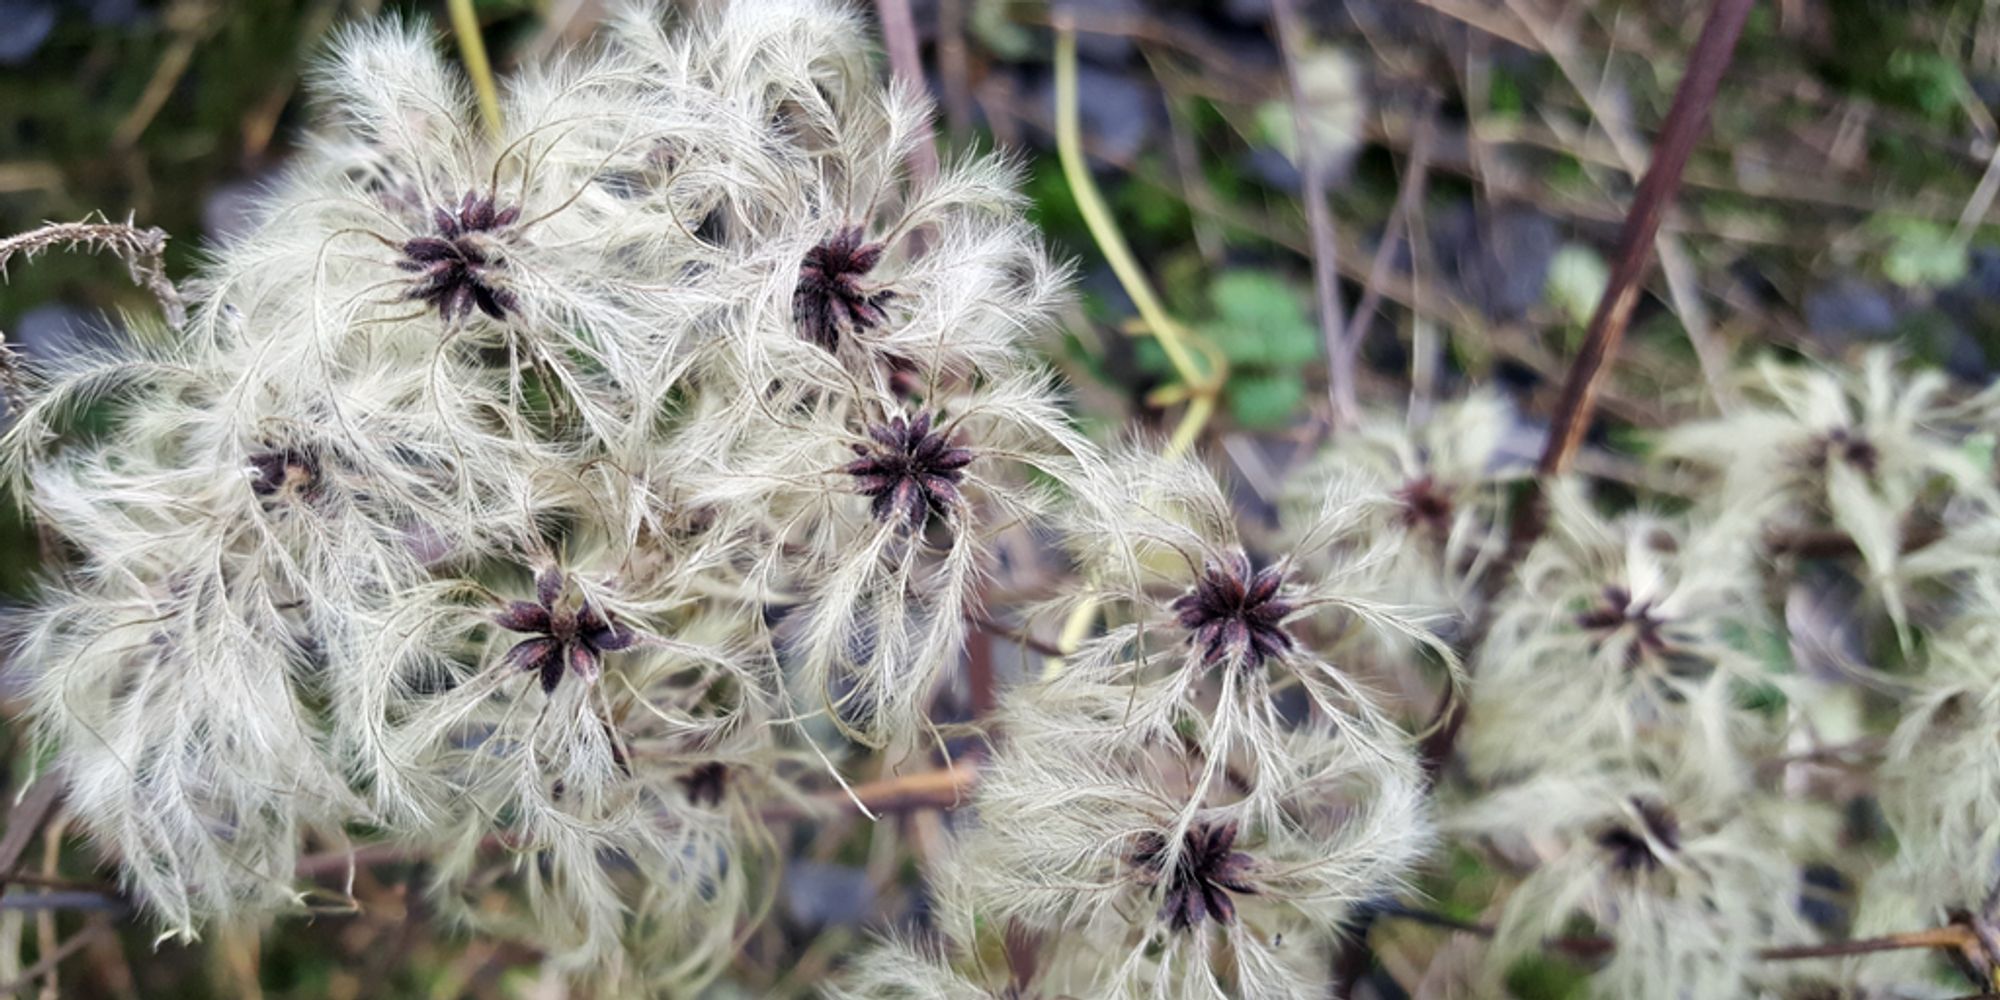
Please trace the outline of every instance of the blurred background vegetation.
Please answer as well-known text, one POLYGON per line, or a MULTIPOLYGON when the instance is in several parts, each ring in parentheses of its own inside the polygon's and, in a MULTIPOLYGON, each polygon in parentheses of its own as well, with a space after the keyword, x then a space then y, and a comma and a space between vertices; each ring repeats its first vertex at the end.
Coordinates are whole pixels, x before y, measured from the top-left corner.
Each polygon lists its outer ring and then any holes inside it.
MULTIPOLYGON (((1372 406, 1399 409, 1471 380, 1510 391, 1519 452, 1536 452, 1553 394, 1608 273, 1607 256, 1706 4, 1682 0, 1298 0, 1305 24, 1283 58, 1269 0, 1076 0, 1061 7, 1081 28, 1084 141, 1121 227, 1176 313, 1228 357, 1231 374, 1207 446, 1254 513, 1267 509, 1298 446, 1321 433, 1330 410, 1297 153, 1301 129, 1325 152, 1344 322, 1366 330, 1359 394, 1372 406)), ((1659 247, 1663 259, 1611 382, 1583 469, 1606 478, 1638 475, 1629 433, 1694 414, 1734 364, 1768 350, 1836 355, 1886 340, 1969 381, 1985 382, 2000 353, 2000 244, 1992 239, 2000 156, 2000 0, 1769 0, 1758 5, 1659 247)), ((228 235, 310 117, 302 82, 331 32, 355 17, 443 15, 441 0, 0 0, 0 233, 99 212, 168 230, 172 273, 187 276, 207 239, 228 235)), ((74 845, 19 864, 54 880, 0 897, 0 984, 17 983, 61 941, 78 942, 55 987, 62 996, 533 997, 561 995, 530 941, 466 940, 427 920, 418 865, 382 865, 356 873, 357 913, 338 908, 259 934, 221 929, 199 944, 156 943, 123 913, 86 848, 74 845)), ((1018 151, 1040 224, 1080 269, 1082 296, 1048 355, 1076 384, 1079 419, 1097 430, 1160 422, 1153 392, 1172 372, 1152 341, 1128 336, 1132 309, 1093 243, 1053 154, 1052 4, 1035 0, 912 0, 921 52, 948 149, 996 146, 1018 151)), ((914 872, 869 838, 939 836, 938 818, 917 813, 874 829, 845 821, 797 831, 778 912, 749 942, 724 996, 799 996, 866 934, 922 909, 914 872)), ((55 255, 14 269, 0 290, 0 331, 32 356, 87 346, 150 301, 112 260, 55 255)), ((476 8, 499 67, 588 37, 602 0, 480 0, 476 8)), ((0 595, 30 593, 43 544, 8 508, 0 517, 0 595)), ((1380 942, 1365 996, 1397 997, 1396 941, 1380 942)), ((1576 978, 1535 969, 1515 984, 1521 997, 1564 997, 1576 978)), ((8 730, 10 792, 31 767, 21 733, 8 730)), ((1476 870, 1433 886, 1475 893, 1476 870)), ((0 672, 0 697, 19 687, 0 672)))

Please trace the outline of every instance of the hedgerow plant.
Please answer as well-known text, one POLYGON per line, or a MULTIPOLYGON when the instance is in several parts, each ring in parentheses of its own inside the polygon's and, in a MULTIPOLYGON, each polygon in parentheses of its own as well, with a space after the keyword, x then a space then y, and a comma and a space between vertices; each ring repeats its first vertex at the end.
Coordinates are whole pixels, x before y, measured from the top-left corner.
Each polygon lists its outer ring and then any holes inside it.
MULTIPOLYGON (((1466 930, 1471 947, 1434 963, 1435 995, 1501 996, 1526 961, 1571 960, 1581 993, 1619 998, 1947 996, 1937 969, 1906 961, 1795 961, 1942 941, 1984 990, 2000 963, 1995 627, 1995 399, 1874 352, 1850 375, 1812 361, 1759 361, 1733 410, 1659 435, 1638 497, 1508 458, 1505 401, 1474 390, 1415 415, 1374 411, 1340 423, 1303 458, 1272 523, 1246 517, 1192 449, 1223 374, 1187 369, 1187 421, 1171 441, 1083 434, 1037 346, 1068 296, 1068 276, 1026 222, 1011 160, 978 155, 911 172, 931 111, 917 93, 880 83, 861 20, 831 1, 738 2, 680 15, 634 4, 584 49, 522 67, 490 132, 421 26, 384 22, 347 30, 315 76, 319 125, 241 235, 215 245, 185 289, 165 283, 156 234, 99 222, 8 240, 0 261, 69 240, 114 249, 169 307, 107 348, 6 366, 11 409, 0 472, 57 549, 39 595, 9 626, 35 729, 75 817, 164 935, 280 918, 324 903, 301 874, 302 852, 380 842, 427 862, 440 912, 474 931, 532 941, 577 981, 610 994, 694 995, 725 973, 776 897, 791 824, 833 810, 960 806, 922 869, 928 912, 841 961, 831 997, 1316 997, 1352 984, 1342 970, 1373 921, 1416 915, 1466 930), (1855 579, 1853 663, 1813 654, 1787 622, 1812 573, 1855 579), (1047 650, 997 699, 967 652, 999 634, 1047 650), (950 778, 942 801, 856 788, 869 765, 950 778), (1894 851, 1842 851, 1858 802, 1879 803, 1894 851), (996 587, 1013 559, 1055 566, 1031 593, 996 587), (1928 930, 1852 944, 1830 907, 1862 931, 1928 930), (1438 877, 1448 857, 1482 873, 1460 885, 1438 877)), ((1148 315, 1176 367, 1199 356, 1148 315)))

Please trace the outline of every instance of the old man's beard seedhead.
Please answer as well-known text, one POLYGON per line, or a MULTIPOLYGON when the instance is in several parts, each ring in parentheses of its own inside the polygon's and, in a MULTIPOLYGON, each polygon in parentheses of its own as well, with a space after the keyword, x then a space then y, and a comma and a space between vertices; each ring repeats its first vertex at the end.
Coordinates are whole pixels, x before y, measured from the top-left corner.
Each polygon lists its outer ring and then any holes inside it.
POLYGON ((1177 851, 1170 851, 1168 835, 1154 831, 1141 835, 1131 853, 1131 863, 1160 885, 1163 900, 1159 915, 1175 931, 1197 930, 1205 918, 1227 925, 1235 920, 1235 907, 1231 893, 1254 894, 1257 890, 1247 877, 1255 862, 1249 854, 1233 850, 1238 830, 1232 821, 1199 823, 1186 832, 1177 851))
POLYGON ((7 474, 79 559, 22 629, 21 660, 39 671, 34 714, 72 777, 75 815, 121 859, 137 898, 175 931, 192 935, 215 919, 254 920, 295 906, 293 860, 305 838, 369 825, 429 855, 447 892, 488 884, 498 843, 528 859, 505 885, 536 937, 612 995, 691 988, 718 972, 767 888, 762 807, 827 779, 780 710, 790 691, 868 673, 875 734, 922 742, 932 686, 955 665, 994 526, 1037 515, 1047 498, 1023 482, 1029 460, 1059 471, 1092 448, 1067 428, 1056 385, 1026 343, 1049 325, 1066 281, 1024 221, 1014 171, 995 158, 965 158, 934 180, 948 199, 905 179, 888 135, 915 135, 930 109, 907 93, 885 93, 858 16, 832 3, 719 4, 682 18, 627 4, 588 52, 521 65, 492 136, 428 31, 384 22, 349 27, 314 76, 322 122, 241 235, 213 252, 188 328, 50 369, 6 440, 7 474), (839 616, 805 681, 780 671, 772 623, 803 599, 839 616), (119 419, 79 440, 64 422, 108 387, 119 419), (886 206, 828 229, 822 194, 836 176, 860 206, 886 206), (933 233, 920 256, 870 234, 933 233), (856 664, 854 635, 873 627, 880 662, 856 664), (878 377, 859 378, 852 343, 864 340, 878 377), (911 405, 916 373, 940 374, 911 405))
POLYGON ((440 207, 433 210, 434 234, 413 237, 403 244, 403 258, 397 266, 416 275, 416 284, 404 296, 434 306, 446 323, 467 316, 475 309, 495 320, 504 320, 518 308, 518 299, 505 285, 504 242, 506 230, 520 218, 519 207, 497 208, 492 194, 481 196, 468 191, 455 210, 440 207))
POLYGON ((844 468, 854 478, 856 491, 870 498, 870 511, 877 521, 911 531, 920 530, 931 516, 948 517, 960 501, 960 487, 965 468, 975 460, 975 452, 956 443, 947 431, 933 428, 934 416, 928 411, 911 416, 897 415, 868 429, 869 444, 853 444, 852 449, 859 457, 844 468))
POLYGON ((1284 582, 1284 570, 1276 566, 1253 572, 1248 558, 1240 553, 1207 563, 1193 589, 1170 604, 1207 666, 1231 663, 1252 671, 1292 650, 1294 642, 1283 623, 1295 608, 1279 595, 1284 582))
POLYGON ((888 321, 885 305, 896 296, 892 289, 870 287, 866 279, 887 250, 882 243, 865 243, 862 225, 844 226, 808 252, 800 266, 793 308, 802 335, 825 350, 835 352, 845 334, 872 329, 888 321))
POLYGON ((566 579, 561 569, 549 568, 536 576, 537 601, 513 601, 494 620, 507 631, 530 634, 506 653, 505 662, 538 675, 543 692, 552 692, 567 673, 585 684, 596 682, 604 654, 628 648, 638 637, 613 615, 596 609, 586 600, 574 603, 565 597, 566 579))

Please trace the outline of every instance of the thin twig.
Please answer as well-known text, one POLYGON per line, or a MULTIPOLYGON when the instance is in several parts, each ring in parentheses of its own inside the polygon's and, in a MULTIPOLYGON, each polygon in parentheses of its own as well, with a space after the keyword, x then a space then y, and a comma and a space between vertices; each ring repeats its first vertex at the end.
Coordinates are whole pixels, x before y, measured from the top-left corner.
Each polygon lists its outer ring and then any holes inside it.
MULTIPOLYGON (((31 231, 0 239, 0 283, 6 282, 8 265, 17 254, 25 263, 53 248, 91 252, 106 251, 123 261, 133 282, 146 289, 156 299, 170 328, 179 329, 185 322, 185 308, 178 291, 165 273, 164 254, 169 235, 160 228, 138 229, 129 218, 124 224, 112 223, 100 214, 72 223, 48 223, 31 231)), ((0 331, 0 387, 18 399, 23 388, 17 353, 7 344, 4 331, 0 331)), ((12 866, 12 858, 0 867, 12 866)))
MULTIPOLYGON (((1569 369, 1530 493, 1519 499, 1503 554, 1482 578, 1481 588, 1493 593, 1508 585, 1520 560, 1546 527, 1543 487, 1568 469, 1589 426, 1603 380, 1621 343, 1650 260, 1650 250, 1697 137, 1702 132, 1753 0, 1714 0, 1678 87, 1651 164, 1640 184, 1621 234, 1617 262, 1595 311, 1582 348, 1569 369)), ((1456 687, 1448 687, 1440 699, 1420 748, 1427 774, 1435 781, 1451 757, 1467 713, 1456 687)), ((1491 614, 1480 616, 1467 631, 1467 650, 1478 648, 1491 624, 1491 614)))
POLYGON ((1584 343, 1570 370, 1537 472, 1545 479, 1563 474, 1589 426, 1600 384, 1620 346, 1652 259, 1651 251, 1662 220, 1679 187, 1681 173, 1702 131, 1754 0, 1716 0, 1695 44, 1687 70, 1679 84, 1652 162, 1638 188, 1619 242, 1616 264, 1588 328, 1584 343))
MULTIPOLYGON (((1405 278, 1392 272, 1379 285, 1382 298, 1460 336, 1476 338, 1491 351, 1507 356, 1552 382, 1559 381, 1566 368, 1524 328, 1515 324, 1489 325, 1473 306, 1454 297, 1448 289, 1420 287, 1414 277, 1405 278)), ((1124 171, 1132 179, 1170 197, 1183 200, 1192 211, 1214 219, 1227 228, 1255 236, 1305 255, 1311 250, 1305 233, 1279 220, 1224 203, 1200 188, 1186 189, 1167 178, 1150 173, 1130 157, 1118 155, 1086 140, 1083 145, 1090 155, 1124 171)), ((1643 427, 1660 427, 1673 423, 1674 415, 1654 401, 1619 394, 1608 385, 1600 395, 1600 408, 1624 421, 1643 427)), ((990 89, 982 96, 988 112, 996 121, 1008 120, 1055 132, 1048 116, 1017 101, 1004 101, 990 89)), ((1344 277, 1357 282, 1368 279, 1367 248, 1343 240, 1340 263, 1344 277)), ((1441 163, 1434 152, 1433 165, 1441 163)))
POLYGON ((33 230, 0 239, 0 282, 6 279, 8 266, 17 254, 26 263, 53 248, 111 253, 126 264, 132 281, 154 295, 171 327, 179 328, 185 321, 185 309, 178 291, 165 274, 164 255, 169 235, 158 227, 138 228, 130 218, 124 223, 113 223, 99 213, 72 223, 47 223, 33 230))
POLYGON ((1062 650, 1055 643, 1042 639, 1023 629, 1014 628, 984 615, 968 612, 965 617, 968 622, 980 630, 994 636, 1006 639, 1034 652, 1052 656, 1063 655, 1062 650))
POLYGON ((116 894, 118 890, 114 887, 93 881, 50 876, 23 871, 0 875, 0 885, 9 884, 43 888, 104 894, 116 894))
MULTIPOLYGON (((1761 961, 1791 961, 1849 956, 1899 950, 1927 949, 1960 949, 1972 940, 1972 931, 1962 925, 1954 924, 1943 927, 1865 938, 1804 945, 1780 946, 1758 949, 1754 954, 1761 961)), ((1400 904, 1389 904, 1372 908, 1376 916, 1401 919, 1490 939, 1496 935, 1496 927, 1400 904)), ((1596 955, 1610 951, 1614 945, 1609 938, 1598 936, 1573 936, 1548 939, 1545 944, 1549 949, 1575 955, 1596 955)))
POLYGON ((1368 275, 1363 284, 1363 294, 1350 320, 1345 341, 1358 349, 1379 307, 1382 297, 1382 286, 1387 279, 1402 241, 1413 233, 1413 219, 1427 187, 1433 134, 1434 104, 1421 115, 1402 176, 1398 196, 1371 263, 1368 275))
MULTIPOLYGON (((1065 20, 1058 19, 1055 65, 1057 118, 1055 128, 1059 156, 1066 181, 1092 235, 1147 328, 1161 346, 1175 370, 1196 401, 1214 395, 1226 374, 1219 365, 1219 356, 1210 358, 1210 368, 1195 361, 1194 335, 1170 316, 1132 253, 1089 172, 1082 149, 1075 29, 1065 20)), ((1176 441, 1186 434, 1177 431, 1176 441)), ((1191 403, 1189 417, 1196 411, 1191 403)))
POLYGON ((982 719, 988 716, 997 705, 997 681, 993 648, 993 635, 979 630, 966 638, 966 677, 969 690, 969 705, 974 719, 982 719))
POLYGON ((1761 948, 1757 953, 1758 959, 1768 961, 1788 961, 1847 956, 1899 950, 1961 948, 1971 940, 1971 932, 1958 924, 1946 927, 1867 938, 1808 945, 1761 948))
POLYGON ((1283 84, 1264 68, 1243 60, 1208 35, 1144 13, 1089 9, 1081 4, 1071 4, 1060 10, 1046 13, 1024 8, 1017 16, 1022 23, 1046 25, 1053 28, 1068 26, 1081 33, 1110 35, 1145 42, 1184 53, 1200 64, 1202 75, 1240 97, 1259 99, 1279 91, 1283 84))
MULTIPOLYGON (((927 90, 915 23, 908 0, 876 0, 892 73, 895 79, 920 94, 927 90)), ((919 184, 926 183, 937 176, 939 169, 938 153, 933 142, 929 121, 927 117, 921 126, 910 155, 910 167, 919 184)))
POLYGON ((1990 157, 1979 181, 1961 213, 1955 228, 1953 239, 1960 247, 1967 245, 1975 234, 1980 222, 1985 219, 2000 191, 2000 143, 1995 143, 1995 147, 1990 157))
POLYGON ((61 794, 62 782, 56 776, 45 773, 37 778, 23 793, 7 815, 5 833, 0 835, 0 870, 11 870, 36 834, 61 794))
POLYGON ((0 911, 15 911, 35 913, 40 917, 46 915, 52 918, 54 911, 89 911, 123 913, 129 910, 129 904, 121 897, 94 889, 86 891, 45 891, 32 894, 11 894, 0 897, 0 911))
MULTIPOLYGON (((1621 168, 1637 180, 1648 163, 1644 143, 1619 110, 1601 96, 1606 80, 1589 80, 1570 35, 1543 20, 1528 0, 1506 0, 1507 6, 1530 31, 1587 108, 1608 139, 1621 168)), ((1694 349, 1705 379, 1719 406, 1726 409, 1732 400, 1725 374, 1726 361, 1714 339, 1710 315, 1699 291, 1697 271, 1680 240, 1669 231, 1656 228, 1649 241, 1657 253, 1673 304, 1694 349)), ((1670 196, 1663 208, 1672 206, 1670 196)))
POLYGON ((1272 0, 1274 26, 1291 95, 1292 118, 1301 177, 1301 193, 1311 241, 1316 307, 1327 354, 1329 399, 1334 427, 1350 426, 1359 416, 1355 388, 1355 372, 1360 338, 1344 322, 1337 275, 1337 246, 1334 221, 1328 201, 1328 166, 1318 144, 1300 68, 1304 55, 1304 30, 1295 0, 1272 0))
POLYGON ((10 983, 0 984, 0 994, 16 994, 33 985, 69 957, 89 944, 91 940, 112 930, 112 925, 108 918, 100 916, 95 918, 86 926, 27 969, 17 978, 10 983))
POLYGON ((938 7, 938 39, 936 44, 940 82, 954 147, 960 147, 968 140, 973 124, 973 113, 970 80, 971 76, 970 54, 965 32, 966 0, 940 0, 938 7))
POLYGON ((108 145, 115 150, 125 150, 132 147, 156 118, 186 75, 201 41, 216 21, 215 12, 205 3, 195 0, 173 4, 168 10, 166 19, 174 30, 173 40, 161 57, 135 105, 114 130, 108 145))

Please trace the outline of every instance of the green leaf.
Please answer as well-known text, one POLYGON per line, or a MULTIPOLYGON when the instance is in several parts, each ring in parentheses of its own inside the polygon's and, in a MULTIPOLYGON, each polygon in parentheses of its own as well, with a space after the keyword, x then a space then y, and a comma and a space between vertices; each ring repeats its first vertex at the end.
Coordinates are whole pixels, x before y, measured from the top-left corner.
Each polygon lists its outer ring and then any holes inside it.
POLYGON ((1949 227, 1929 220, 1901 217, 1877 218, 1872 228, 1888 241, 1882 260, 1883 274, 1893 282, 1904 287, 1938 287, 1951 284, 1963 278, 1969 268, 1969 257, 1966 246, 1955 238, 1949 227))
MULTIPOLYGON (((1359 143, 1367 109, 1361 64, 1345 51, 1330 46, 1317 48, 1304 54, 1297 62, 1296 71, 1306 127, 1323 159, 1340 160, 1359 143)), ((1298 162, 1298 121, 1288 100, 1263 102, 1256 111, 1256 120, 1262 139, 1290 160, 1298 162)))
POLYGON ((1976 465, 1982 468, 1991 468, 1996 450, 1996 439, 1994 433, 1982 431, 1968 436, 1961 444, 1961 451, 1976 465))
POLYGON ((1202 331, 1219 348, 1233 365, 1268 368, 1306 364, 1319 356, 1319 333, 1310 321, 1296 291, 1274 276, 1263 271, 1241 270, 1222 273, 1209 285, 1209 297, 1216 317, 1202 331))
POLYGON ((1588 995, 1588 972, 1576 964, 1548 956, 1529 954, 1515 961, 1505 972, 1505 984, 1509 994, 1521 1000, 1579 1000, 1588 995))
POLYGON ((1289 423, 1299 409, 1304 396, 1304 382, 1295 371, 1270 374, 1237 374, 1228 380, 1225 394, 1230 411, 1238 424, 1250 429, 1268 429, 1281 427, 1289 423))
POLYGON ((1036 53, 1036 39, 1027 29, 1012 20, 1009 14, 1007 0, 975 0, 968 21, 969 30, 990 52, 1009 61, 1021 61, 1036 53))
POLYGON ((1136 341, 1134 345, 1134 359, 1139 369, 1147 374, 1164 379, 1170 379, 1177 376, 1177 371, 1165 351, 1156 340, 1146 337, 1136 341))
POLYGON ((1544 293, 1549 302, 1559 308, 1579 327, 1587 326, 1609 280, 1609 269, 1600 255, 1589 247, 1572 243, 1561 247, 1552 258, 1545 283, 1544 293))

